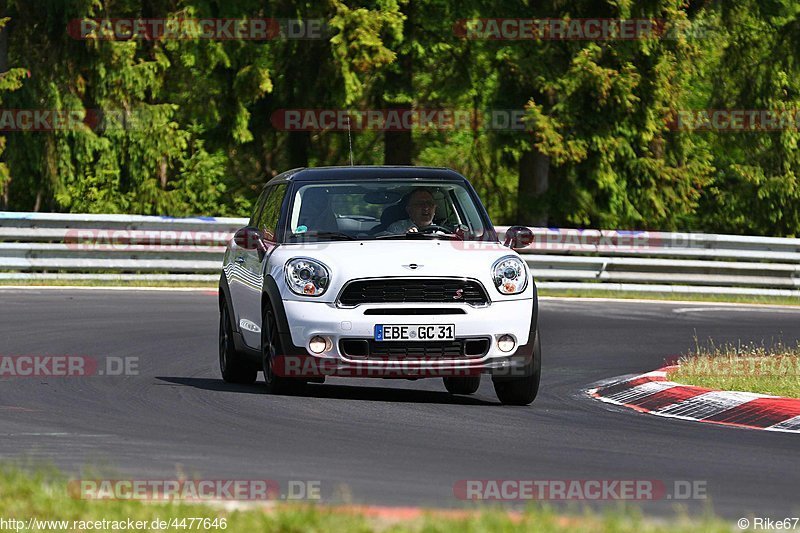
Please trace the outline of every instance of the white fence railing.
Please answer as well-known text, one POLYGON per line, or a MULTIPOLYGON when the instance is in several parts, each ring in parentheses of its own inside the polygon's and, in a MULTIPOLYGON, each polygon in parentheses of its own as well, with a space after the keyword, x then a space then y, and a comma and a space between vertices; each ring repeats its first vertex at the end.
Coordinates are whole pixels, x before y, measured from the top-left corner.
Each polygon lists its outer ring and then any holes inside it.
MULTIPOLYGON (((534 241, 518 252, 523 254, 541 288, 585 290, 594 289, 652 292, 751 294, 800 296, 800 239, 687 233, 639 232, 534 228, 534 241)), ((0 280, 50 280, 57 279, 213 281, 218 278, 225 245, 235 231, 247 223, 245 218, 178 218, 124 215, 54 214, 0 212, 0 280)), ((507 228, 499 227, 501 241, 507 228)))

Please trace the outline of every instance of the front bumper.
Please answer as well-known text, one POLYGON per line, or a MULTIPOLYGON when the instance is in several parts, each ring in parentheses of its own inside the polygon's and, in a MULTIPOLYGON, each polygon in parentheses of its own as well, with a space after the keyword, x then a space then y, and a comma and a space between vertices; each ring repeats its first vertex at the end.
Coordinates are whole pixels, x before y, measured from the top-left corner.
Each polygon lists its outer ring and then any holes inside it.
MULTIPOLYGON (((296 353, 304 351, 307 356, 297 356, 285 366, 296 371, 303 365, 306 371, 317 371, 322 375, 413 378, 440 375, 457 376, 488 372, 494 374, 523 372, 529 366, 532 351, 535 310, 532 298, 506 301, 496 301, 485 307, 472 307, 468 305, 447 306, 440 304, 364 304, 354 308, 341 308, 329 303, 283 300, 292 345, 301 349, 291 352, 296 353), (340 341, 344 339, 372 339, 375 324, 455 324, 456 339, 488 338, 490 342, 485 354, 478 356, 452 355, 432 357, 406 356, 399 358, 369 356, 365 357, 348 356, 340 350, 340 341), (450 307, 464 314, 369 315, 367 310, 410 308, 418 309, 450 307), (309 341, 314 335, 331 339, 331 349, 321 354, 315 354, 309 350, 309 341), (497 345, 497 338, 504 334, 510 334, 516 339, 516 347, 510 352, 502 352, 497 345)), ((390 344, 403 344, 399 341, 390 344)))

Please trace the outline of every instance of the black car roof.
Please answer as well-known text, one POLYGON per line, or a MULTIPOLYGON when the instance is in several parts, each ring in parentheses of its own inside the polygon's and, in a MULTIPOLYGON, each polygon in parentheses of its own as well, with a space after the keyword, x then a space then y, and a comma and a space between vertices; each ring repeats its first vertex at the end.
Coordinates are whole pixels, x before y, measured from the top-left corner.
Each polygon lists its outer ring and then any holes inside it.
POLYGON ((467 179, 451 169, 439 167, 403 166, 332 166, 330 167, 300 168, 282 173, 269 181, 270 184, 281 182, 305 182, 375 179, 388 179, 429 180, 462 182, 467 179))

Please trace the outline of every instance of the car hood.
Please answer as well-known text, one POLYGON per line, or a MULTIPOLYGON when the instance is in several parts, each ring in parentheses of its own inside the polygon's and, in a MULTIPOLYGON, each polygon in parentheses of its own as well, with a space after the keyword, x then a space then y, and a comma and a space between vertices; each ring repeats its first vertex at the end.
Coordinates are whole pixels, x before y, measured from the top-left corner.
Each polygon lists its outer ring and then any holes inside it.
MULTIPOLYGON (((492 300, 533 298, 532 282, 521 295, 505 296, 495 290, 491 276, 491 267, 496 260, 509 255, 518 256, 516 252, 495 242, 480 242, 431 239, 420 240, 380 240, 349 242, 332 242, 298 245, 282 245, 275 249, 269 260, 270 274, 277 280, 283 280, 283 265, 290 259, 296 257, 307 257, 321 262, 329 268, 331 276, 331 284, 328 291, 317 301, 333 302, 346 281, 363 278, 398 277, 452 277, 476 279, 483 283, 492 300)), ((287 289, 281 291, 284 299, 308 301, 307 297, 298 296, 287 289)))

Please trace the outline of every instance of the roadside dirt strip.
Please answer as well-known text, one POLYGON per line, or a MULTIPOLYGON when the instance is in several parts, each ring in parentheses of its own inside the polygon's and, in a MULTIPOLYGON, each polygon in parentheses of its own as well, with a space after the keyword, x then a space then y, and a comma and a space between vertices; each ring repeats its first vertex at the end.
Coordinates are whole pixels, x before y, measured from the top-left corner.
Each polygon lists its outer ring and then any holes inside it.
POLYGON ((638 376, 621 378, 588 390, 589 395, 604 402, 630 408, 641 412, 664 417, 780 432, 800 433, 800 399, 786 398, 746 392, 721 391, 667 381, 666 375, 677 367, 669 366, 638 376))

